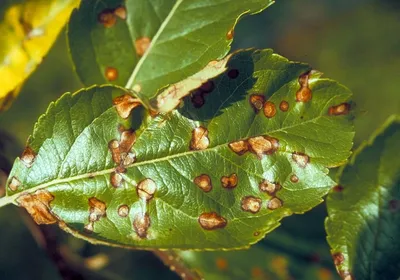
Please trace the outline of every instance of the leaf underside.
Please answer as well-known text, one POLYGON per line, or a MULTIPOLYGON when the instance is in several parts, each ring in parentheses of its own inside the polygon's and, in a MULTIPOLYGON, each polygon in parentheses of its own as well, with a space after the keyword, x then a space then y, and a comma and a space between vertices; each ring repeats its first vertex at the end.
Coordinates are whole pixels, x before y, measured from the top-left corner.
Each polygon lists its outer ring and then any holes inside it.
POLYGON ((6 109, 11 103, 18 93, 20 87, 23 82, 34 70, 41 61, 55 41, 60 31, 64 26, 69 18, 72 9, 78 5, 79 0, 52 0, 46 1, 27 0, 23 1, 15 1, 3 4, 1 13, 2 13, 0 24, 0 75, 1 79, 0 98, 0 111, 6 109))
POLYGON ((400 163, 398 155, 398 143, 400 143, 400 120, 399 116, 392 116, 378 132, 374 134, 368 142, 364 144, 356 151, 349 164, 344 167, 341 173, 339 183, 328 196, 327 205, 329 215, 325 224, 332 255, 339 274, 344 278, 349 277, 356 279, 397 279, 400 275, 400 245, 397 241, 400 231, 400 163))
POLYGON ((226 72, 208 82, 183 100, 184 105, 168 114, 152 117, 144 110, 134 109, 129 118, 125 111, 131 109, 130 97, 121 89, 112 86, 94 87, 72 94, 67 93, 49 107, 47 113, 40 118, 22 156, 16 160, 7 185, 7 199, 26 208, 38 223, 58 223, 64 229, 91 242, 148 249, 157 248, 200 249, 225 249, 242 248, 254 243, 279 225, 279 220, 293 213, 303 213, 321 202, 323 197, 334 183, 327 175, 327 167, 341 165, 347 158, 352 145, 353 130, 348 109, 351 94, 346 88, 331 80, 323 79, 306 65, 290 62, 268 50, 257 51, 249 50, 235 53, 228 62, 226 72))
POLYGON ((211 1, 195 0, 169 0, 165 1, 129 0, 106 0, 97 2, 87 1, 82 1, 80 8, 74 12, 69 23, 68 34, 71 55, 77 72, 83 83, 87 86, 98 84, 110 83, 122 86, 135 91, 145 105, 151 107, 150 101, 165 87, 180 81, 194 74, 204 67, 211 61, 225 57, 229 50, 233 37, 233 29, 238 19, 243 15, 257 13, 272 4, 273 0, 253 0, 249 1, 235 0, 215 0, 211 1))

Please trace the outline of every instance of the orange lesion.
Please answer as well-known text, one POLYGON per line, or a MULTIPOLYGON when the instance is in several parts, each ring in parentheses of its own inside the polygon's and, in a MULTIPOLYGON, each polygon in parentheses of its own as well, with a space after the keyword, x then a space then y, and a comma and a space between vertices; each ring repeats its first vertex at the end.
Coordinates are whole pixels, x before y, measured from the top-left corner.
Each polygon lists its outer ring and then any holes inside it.
POLYGON ((26 193, 19 196, 16 200, 20 207, 24 207, 27 211, 32 217, 37 224, 51 224, 56 223, 58 219, 57 219, 53 213, 51 213, 50 202, 54 200, 54 196, 50 192, 46 190, 39 190, 34 193, 26 193))
POLYGON ((131 95, 130 94, 127 94, 117 97, 113 100, 113 103, 116 109, 119 116, 124 119, 127 119, 131 113, 133 109, 134 109, 142 104, 139 99, 135 98, 131 95))
POLYGON ((232 189, 236 187, 238 183, 238 177, 236 173, 232 173, 231 175, 227 176, 222 176, 221 179, 221 183, 224 188, 228 189, 232 189))
POLYGON ((312 98, 312 92, 309 86, 309 80, 311 73, 311 71, 308 71, 300 76, 298 80, 299 84, 300 84, 300 88, 296 93, 296 101, 299 102, 307 102, 311 100, 312 98))
POLYGON ((190 144, 190 149, 193 150, 202 150, 207 149, 210 143, 208 136, 208 130, 205 128, 201 126, 194 129, 193 128, 192 134, 192 138, 190 144))

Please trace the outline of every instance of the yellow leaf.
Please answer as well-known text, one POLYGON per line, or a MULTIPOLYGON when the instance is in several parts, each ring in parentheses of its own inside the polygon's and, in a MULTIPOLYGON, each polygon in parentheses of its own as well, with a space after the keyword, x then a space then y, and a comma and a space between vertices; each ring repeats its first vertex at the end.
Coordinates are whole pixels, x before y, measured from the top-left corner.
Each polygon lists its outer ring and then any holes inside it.
POLYGON ((80 0, 26 0, 21 3, 8 6, 0 23, 0 79, 1 84, 0 91, 0 111, 7 109, 11 102, 18 93, 20 87, 26 78, 34 71, 48 51, 56 39, 59 33, 69 18, 71 12, 78 4, 80 0))

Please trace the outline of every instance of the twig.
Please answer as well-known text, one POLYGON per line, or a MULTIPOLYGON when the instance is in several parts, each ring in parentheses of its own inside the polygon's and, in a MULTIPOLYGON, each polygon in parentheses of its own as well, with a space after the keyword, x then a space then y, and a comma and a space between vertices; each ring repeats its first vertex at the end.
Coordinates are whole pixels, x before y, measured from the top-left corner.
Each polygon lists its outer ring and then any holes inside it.
POLYGON ((153 250, 154 254, 167 266, 180 277, 184 280, 199 280, 203 278, 195 272, 190 269, 181 261, 179 257, 175 252, 171 251, 165 251, 153 250))

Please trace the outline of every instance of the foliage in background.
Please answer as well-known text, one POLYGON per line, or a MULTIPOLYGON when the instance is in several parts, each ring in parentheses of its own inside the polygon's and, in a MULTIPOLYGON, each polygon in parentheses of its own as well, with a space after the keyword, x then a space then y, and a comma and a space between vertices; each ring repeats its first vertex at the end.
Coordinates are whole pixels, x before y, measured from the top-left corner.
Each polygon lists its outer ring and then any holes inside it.
POLYGON ((55 41, 60 31, 68 20, 72 9, 78 5, 79 0, 38 0, 16 1, 4 0, 0 5, 0 14, 1 18, 0 25, 0 75, 2 79, 2 83, 0 91, 0 111, 8 108, 13 100, 17 95, 21 86, 24 81, 36 68, 55 41))

